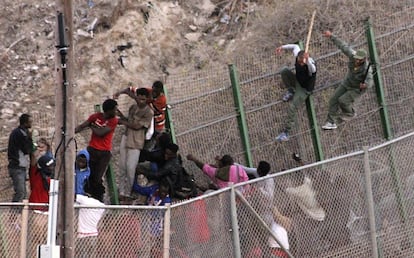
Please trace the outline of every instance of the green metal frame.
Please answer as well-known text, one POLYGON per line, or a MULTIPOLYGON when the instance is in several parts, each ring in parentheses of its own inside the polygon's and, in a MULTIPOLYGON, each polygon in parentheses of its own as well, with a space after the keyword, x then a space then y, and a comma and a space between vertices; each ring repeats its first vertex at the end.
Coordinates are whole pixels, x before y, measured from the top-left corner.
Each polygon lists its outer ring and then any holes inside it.
POLYGON ((108 168, 106 172, 106 178, 108 183, 110 198, 111 204, 115 205, 119 205, 120 203, 119 201, 118 190, 116 182, 115 175, 114 171, 112 167, 112 163, 110 162, 108 166, 108 168))
POLYGON ((247 162, 247 166, 253 167, 250 143, 247 124, 246 119, 245 111, 244 110, 242 98, 240 90, 240 86, 237 69, 234 64, 228 64, 231 82, 235 104, 236 111, 238 114, 237 118, 238 118, 239 129, 245 149, 245 157, 247 162))
MULTIPOLYGON (((369 52, 371 61, 373 65, 373 75, 378 103, 380 107, 380 114, 381 122, 383 129, 384 138, 390 141, 393 137, 393 134, 389 117, 388 109, 385 97, 384 89, 381 72, 379 59, 376 45, 374 33, 370 18, 368 17, 365 22, 366 30, 366 35, 368 43, 369 52)), ((392 177, 396 198, 398 206, 398 210, 403 222, 407 227, 408 218, 407 208, 404 202, 404 194, 403 187, 401 182, 400 173, 396 165, 396 155, 393 146, 390 146, 390 151, 389 149, 388 155, 390 166, 391 177, 392 177)), ((413 236, 409 233, 408 239, 411 246, 414 246, 414 241, 413 236)))
MULTIPOLYGON (((320 133, 319 127, 317 121, 315 108, 314 103, 313 95, 310 95, 306 100, 306 108, 308 116, 309 121, 309 125, 311 129, 311 137, 312 139, 315 156, 317 161, 322 161, 324 158, 323 148, 322 147, 320 133)), ((298 44, 303 51, 304 48, 303 43, 301 40, 298 44)))
POLYGON ((389 119, 388 110, 385 98, 384 90, 381 72, 379 59, 376 46, 374 33, 372 27, 370 17, 366 21, 366 33, 371 62, 373 63, 374 79, 378 103, 381 107, 380 112, 381 120, 383 128, 383 131, 385 139, 389 140, 393 138, 393 135, 389 119))
MULTIPOLYGON (((176 138, 175 129, 172 121, 172 117, 171 112, 167 104, 166 113, 165 111, 166 117, 166 126, 169 130, 172 140, 175 143, 177 143, 176 138)), ((168 93, 166 88, 164 85, 164 94, 168 102, 168 93)))

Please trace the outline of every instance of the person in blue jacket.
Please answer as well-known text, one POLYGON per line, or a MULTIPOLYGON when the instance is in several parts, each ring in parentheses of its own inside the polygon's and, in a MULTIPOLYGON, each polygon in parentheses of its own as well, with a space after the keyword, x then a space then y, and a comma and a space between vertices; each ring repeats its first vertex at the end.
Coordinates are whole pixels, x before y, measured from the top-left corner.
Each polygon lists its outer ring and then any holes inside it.
POLYGON ((89 163, 90 157, 89 152, 85 149, 83 149, 77 154, 75 162, 75 194, 85 195, 84 186, 88 179, 90 175, 90 170, 89 163))

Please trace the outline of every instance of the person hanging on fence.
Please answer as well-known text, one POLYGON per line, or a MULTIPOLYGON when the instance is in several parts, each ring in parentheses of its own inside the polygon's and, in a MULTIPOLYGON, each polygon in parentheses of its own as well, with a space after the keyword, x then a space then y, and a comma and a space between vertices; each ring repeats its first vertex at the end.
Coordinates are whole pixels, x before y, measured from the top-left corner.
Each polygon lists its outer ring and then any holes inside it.
POLYGON ((248 176, 245 170, 240 166, 234 164, 233 158, 229 155, 225 155, 220 158, 216 158, 217 166, 212 165, 205 163, 201 161, 192 154, 188 154, 187 159, 194 162, 217 186, 219 188, 224 188, 230 185, 228 183, 237 183, 244 182, 249 180, 248 176))
POLYGON ((139 162, 140 162, 139 166, 142 166, 141 165, 147 169, 146 164, 142 164, 148 161, 150 166, 151 167, 147 168, 154 172, 158 171, 158 168, 162 167, 165 163, 166 161, 164 157, 165 155, 165 150, 167 145, 168 147, 168 144, 173 143, 170 134, 166 132, 162 132, 164 133, 158 134, 154 137, 155 139, 155 143, 154 147, 150 150, 146 149, 143 149, 140 154, 139 162))
MULTIPOLYGON (((173 143, 170 143, 166 146, 164 156, 165 162, 163 166, 156 171, 152 171, 144 170, 138 171, 137 178, 141 173, 149 180, 154 180, 160 183, 166 181, 169 185, 170 193, 169 193, 172 198, 184 199, 196 196, 197 195, 196 186, 194 181, 190 174, 189 175, 182 165, 181 156, 178 154, 179 146, 173 143)), ((137 181, 134 183, 133 190, 143 195, 147 196, 151 194, 156 187, 150 186, 140 186, 137 181)))
POLYGON ((26 184, 26 178, 27 174, 30 164, 30 155, 33 149, 33 145, 32 140, 30 129, 32 126, 32 117, 28 114, 22 114, 19 118, 19 126, 12 131, 9 137, 8 146, 8 171, 13 183, 14 194, 13 197, 12 202, 21 202, 27 197, 26 184))
POLYGON ((297 110, 313 92, 316 80, 316 64, 312 57, 310 57, 308 53, 300 49, 299 45, 295 44, 287 44, 276 48, 276 53, 279 54, 284 50, 292 50, 295 60, 295 73, 290 69, 286 67, 281 70, 281 77, 284 85, 288 88, 287 92, 283 95, 282 100, 285 102, 292 100, 289 106, 287 117, 283 131, 275 138, 279 142, 289 140, 289 134, 296 120, 297 110))
POLYGON ((102 103, 103 112, 98 112, 90 115, 88 119, 74 129, 76 134, 87 128, 90 128, 92 132, 90 140, 87 149, 90 155, 90 162, 89 164, 91 172, 89 179, 89 186, 96 192, 96 199, 102 202, 104 197, 105 189, 102 178, 108 167, 111 158, 112 140, 115 129, 118 123, 118 118, 116 117, 117 107, 117 102, 112 99, 107 99, 102 103))
MULTIPOLYGON (((154 113, 153 128, 153 134, 150 129, 146 138, 147 140, 151 140, 154 132, 154 136, 159 133, 165 132, 165 128, 166 114, 165 114, 167 107, 167 100, 164 94, 164 84, 160 81, 156 81, 152 84, 152 88, 148 88, 149 92, 149 97, 147 101, 148 104, 154 113)), ((121 94, 125 94, 129 96, 135 100, 135 92, 137 89, 137 87, 129 87, 122 90, 116 92, 113 96, 116 100, 121 94)))
POLYGON ((120 147, 120 154, 119 167, 122 175, 125 179, 124 184, 120 186, 120 194, 124 196, 130 196, 134 182, 136 168, 138 164, 141 151, 144 147, 146 131, 150 128, 153 117, 153 112, 147 104, 146 102, 149 95, 147 88, 140 88, 135 91, 135 103, 130 106, 128 113, 128 117, 126 117, 118 110, 119 119, 118 123, 125 126, 125 133, 122 135, 120 147))
POLYGON ((345 42, 337 37, 330 31, 325 31, 322 35, 328 38, 349 58, 348 65, 348 72, 346 76, 342 81, 331 97, 329 101, 328 113, 326 122, 321 128, 327 130, 332 130, 337 128, 337 123, 344 121, 348 121, 356 116, 356 113, 353 107, 354 102, 364 94, 368 88, 370 88, 373 84, 373 76, 372 69, 369 63, 366 50, 362 49, 356 50, 356 51, 345 42))

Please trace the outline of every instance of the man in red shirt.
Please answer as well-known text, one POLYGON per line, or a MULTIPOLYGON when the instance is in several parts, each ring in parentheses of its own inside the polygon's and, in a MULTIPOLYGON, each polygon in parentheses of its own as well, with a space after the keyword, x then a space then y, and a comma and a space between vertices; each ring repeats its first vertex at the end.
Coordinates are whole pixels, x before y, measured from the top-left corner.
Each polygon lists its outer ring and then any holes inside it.
POLYGON ((108 99, 103 102, 102 107, 104 112, 98 112, 93 114, 85 121, 75 128, 75 134, 87 128, 92 130, 91 138, 87 150, 90 155, 90 164, 89 162, 91 173, 89 179, 90 187, 99 201, 103 202, 103 197, 105 190, 102 178, 108 167, 112 154, 111 155, 112 145, 112 140, 115 129, 118 123, 118 118, 116 117, 117 107, 117 102, 112 99, 108 99))
MULTIPOLYGON (((29 198, 30 203, 49 203, 49 194, 50 180, 53 175, 55 164, 54 159, 50 155, 46 154, 42 156, 37 160, 35 159, 32 160, 30 169, 29 174, 30 182, 30 186, 31 192, 29 198)), ((34 209, 46 212, 49 208, 41 206, 43 207, 37 207, 34 209)))

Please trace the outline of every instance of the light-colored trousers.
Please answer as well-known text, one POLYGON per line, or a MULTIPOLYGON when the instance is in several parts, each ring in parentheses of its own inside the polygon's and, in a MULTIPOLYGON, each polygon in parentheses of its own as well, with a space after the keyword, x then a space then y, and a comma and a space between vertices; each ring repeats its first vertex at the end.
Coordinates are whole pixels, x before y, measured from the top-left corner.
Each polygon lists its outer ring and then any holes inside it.
POLYGON ((119 161, 120 175, 125 178, 119 181, 124 181, 124 186, 121 185, 120 194, 128 196, 130 195, 134 181, 136 170, 139 160, 140 153, 140 149, 132 149, 126 147, 126 137, 124 134, 121 139, 120 148, 120 156, 119 161))

